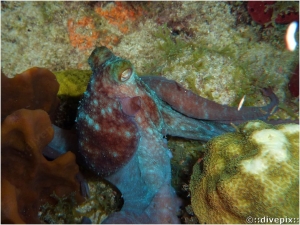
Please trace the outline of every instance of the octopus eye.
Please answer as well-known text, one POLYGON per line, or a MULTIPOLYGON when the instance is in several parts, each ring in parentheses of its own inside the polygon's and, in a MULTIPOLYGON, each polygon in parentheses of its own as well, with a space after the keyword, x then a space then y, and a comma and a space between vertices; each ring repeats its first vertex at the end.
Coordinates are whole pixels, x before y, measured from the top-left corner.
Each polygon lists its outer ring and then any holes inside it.
POLYGON ((130 68, 125 70, 121 73, 120 78, 120 79, 122 82, 128 80, 130 77, 132 73, 132 69, 130 68))

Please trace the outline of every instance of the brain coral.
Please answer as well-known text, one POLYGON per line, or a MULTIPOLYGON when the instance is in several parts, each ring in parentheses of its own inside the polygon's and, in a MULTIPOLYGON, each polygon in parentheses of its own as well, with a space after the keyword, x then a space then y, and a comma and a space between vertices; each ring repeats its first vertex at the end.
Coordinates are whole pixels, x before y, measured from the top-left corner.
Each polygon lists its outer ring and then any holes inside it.
POLYGON ((246 223, 246 219, 250 216, 253 218, 274 217, 288 217, 299 218, 299 124, 286 124, 275 126, 269 125, 260 121, 251 121, 241 126, 238 132, 225 134, 212 139, 207 145, 207 151, 203 161, 194 165, 190 186, 191 192, 191 200, 193 209, 198 218, 200 223, 246 223))

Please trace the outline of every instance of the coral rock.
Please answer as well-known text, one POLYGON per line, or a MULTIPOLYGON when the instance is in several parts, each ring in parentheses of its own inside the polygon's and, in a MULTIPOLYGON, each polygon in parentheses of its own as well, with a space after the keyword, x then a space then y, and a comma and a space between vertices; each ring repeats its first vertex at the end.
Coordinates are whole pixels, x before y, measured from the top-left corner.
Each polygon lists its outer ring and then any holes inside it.
MULTIPOLYGON (((250 217, 255 218, 262 218, 266 216, 270 218, 299 218, 299 124, 285 124, 276 126, 272 126, 260 121, 253 121, 247 123, 240 128, 239 132, 225 134, 211 140, 208 144, 207 155, 205 155, 203 165, 203 170, 200 169, 202 163, 197 163, 194 167, 190 185, 191 193, 191 200, 193 209, 198 218, 200 223, 221 223, 225 224, 242 223, 247 223, 246 218, 250 217)), ((257 223, 265 223, 262 221, 257 221, 253 220, 257 223)))
POLYGON ((78 202, 83 200, 79 193, 80 187, 75 177, 79 170, 73 153, 69 152, 52 161, 47 161, 42 154, 42 150, 51 140, 54 134, 49 117, 45 111, 41 110, 33 110, 21 109, 6 117, 1 126, 2 151, 1 155, 2 183, 2 199, 1 222, 8 223, 19 223, 23 222, 30 223, 39 223, 38 216, 38 212, 40 205, 47 202, 52 203, 56 203, 50 195, 54 193, 60 197, 66 196, 75 191, 75 197, 78 202))
POLYGON ((34 110, 35 109, 42 109, 50 114, 52 119, 59 102, 59 100, 56 96, 59 88, 59 85, 54 74, 50 71, 43 68, 34 67, 27 70, 20 74, 17 74, 14 78, 10 78, 6 77, 2 72, 1 77, 1 99, 2 103, 1 114, 2 114, 1 119, 2 120, 7 116, 13 112, 17 110, 22 108, 34 110))

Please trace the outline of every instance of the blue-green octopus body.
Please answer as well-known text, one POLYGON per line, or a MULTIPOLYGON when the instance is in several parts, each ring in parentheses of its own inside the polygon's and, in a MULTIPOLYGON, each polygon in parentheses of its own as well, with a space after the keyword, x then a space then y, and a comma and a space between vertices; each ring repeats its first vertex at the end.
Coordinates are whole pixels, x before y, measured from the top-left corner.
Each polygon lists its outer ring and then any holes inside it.
POLYGON ((170 160, 172 155, 167 146, 165 136, 169 135, 206 141, 217 135, 235 130, 230 125, 217 122, 213 120, 229 122, 261 118, 265 119, 276 107, 279 99, 270 91, 265 91, 271 97, 271 103, 264 107, 244 107, 240 112, 235 108, 220 105, 200 97, 182 87, 178 83, 159 77, 138 77, 132 65, 129 61, 116 56, 106 47, 97 47, 92 53, 88 61, 92 69, 93 74, 83 98, 80 103, 77 119, 77 128, 79 136, 79 153, 86 166, 98 174, 103 176, 119 188, 124 199, 124 204, 121 211, 113 213, 104 221, 108 223, 180 223, 176 215, 180 205, 180 201, 171 185, 171 171, 170 160))

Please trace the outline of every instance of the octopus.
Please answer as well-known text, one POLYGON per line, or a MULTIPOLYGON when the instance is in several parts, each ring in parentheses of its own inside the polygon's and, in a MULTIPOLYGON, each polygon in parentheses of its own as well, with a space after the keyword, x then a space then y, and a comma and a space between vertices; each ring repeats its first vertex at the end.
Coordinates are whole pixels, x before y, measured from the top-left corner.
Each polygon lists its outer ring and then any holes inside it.
POLYGON ((102 46, 94 49, 88 60, 93 73, 87 88, 79 105, 76 126, 78 132, 79 156, 85 166, 97 174, 104 177, 113 184, 121 191, 124 202, 121 210, 110 215, 103 223, 179 223, 177 212, 181 203, 171 184, 171 166, 170 161, 172 154, 167 145, 166 135, 175 136, 192 139, 207 141, 213 137, 235 129, 229 123, 234 122, 256 119, 264 120, 276 110, 278 102, 276 95, 269 89, 263 89, 263 94, 267 95, 271 101, 268 105, 261 107, 244 107, 238 112, 237 108, 221 105, 201 97, 186 89, 174 81, 158 76, 147 76, 139 77, 130 61, 114 55, 108 48, 102 46))

